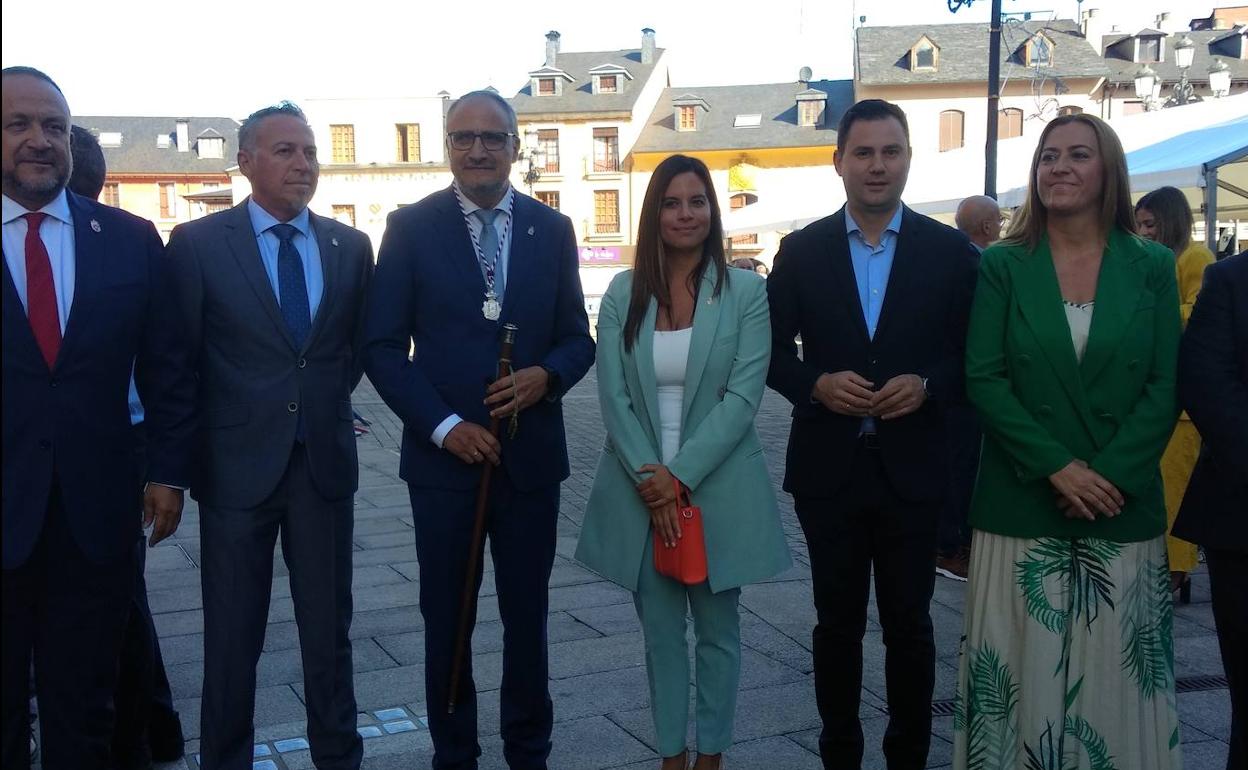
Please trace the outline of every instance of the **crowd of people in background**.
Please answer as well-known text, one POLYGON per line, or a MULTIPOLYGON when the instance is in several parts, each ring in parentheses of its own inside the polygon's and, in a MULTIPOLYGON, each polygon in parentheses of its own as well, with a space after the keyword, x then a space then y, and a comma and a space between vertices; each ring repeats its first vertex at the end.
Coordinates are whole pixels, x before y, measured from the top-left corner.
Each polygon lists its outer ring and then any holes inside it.
POLYGON ((1027 199, 1007 225, 991 197, 966 199, 949 228, 902 203, 912 155, 905 112, 884 100, 861 100, 840 117, 835 163, 847 200, 839 211, 783 238, 773 265, 729 258, 713 178, 702 160, 674 154, 655 168, 641 208, 635 264, 610 283, 591 337, 571 221, 510 185, 519 132, 512 105, 489 89, 461 96, 445 115, 452 186, 391 214, 376 260, 364 234, 308 210, 320 173, 314 136, 300 108, 287 102, 255 111, 240 127, 238 163, 252 194, 236 207, 177 227, 164 247, 151 223, 98 203, 104 160, 48 74, 15 66, 3 71, 4 396, 3 767, 31 767, 30 696, 38 702, 41 765, 50 770, 138 769, 182 756, 183 742, 146 597, 144 551, 177 531, 187 491, 199 502, 205 659, 199 767, 238 770, 252 765, 256 685, 278 538, 288 570, 301 651, 311 761, 322 770, 361 767, 351 653, 353 495, 359 482, 351 394, 364 373, 404 425, 399 471, 410 492, 424 626, 424 691, 435 769, 475 769, 481 753, 470 641, 487 537, 505 638, 498 708, 504 760, 515 770, 547 768, 553 729, 546 628, 561 482, 570 474, 561 399, 595 365, 605 439, 575 558, 632 593, 644 641, 651 714, 661 770, 719 770, 731 746, 741 665, 740 590, 792 566, 755 419, 767 386, 793 404, 784 476, 807 547, 816 619, 811 644, 823 766, 859 768, 868 749, 859 714, 871 582, 883 632, 888 722, 881 749, 890 769, 924 768, 930 749, 936 652, 930 609, 937 574, 967 582, 954 729, 955 768, 1111 767, 1156 770, 1181 767, 1171 602, 1184 601, 1203 545, 1233 714, 1228 769, 1248 764, 1248 254, 1217 260, 1192 238, 1192 212, 1181 191, 1162 187, 1132 204, 1125 155, 1111 127, 1091 115, 1061 116, 1046 124, 1033 157, 1027 199), (690 550, 695 514, 704 571, 674 576, 664 564, 690 550), (687 744, 691 681, 687 613, 693 616, 694 745, 687 744))

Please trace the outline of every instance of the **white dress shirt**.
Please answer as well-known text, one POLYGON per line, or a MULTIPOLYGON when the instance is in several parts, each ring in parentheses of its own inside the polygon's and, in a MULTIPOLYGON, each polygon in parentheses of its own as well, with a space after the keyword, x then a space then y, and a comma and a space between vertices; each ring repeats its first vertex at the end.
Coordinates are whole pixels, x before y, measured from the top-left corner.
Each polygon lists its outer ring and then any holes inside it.
MULTIPOLYGON (((74 292, 76 271, 73 222, 66 193, 63 189, 56 198, 38 211, 47 214, 40 228, 40 234, 50 261, 61 332, 63 337, 71 308, 74 292)), ((5 261, 24 309, 28 310, 25 239, 27 234, 27 220, 23 217, 30 211, 6 195, 2 195, 2 236, 5 261)))

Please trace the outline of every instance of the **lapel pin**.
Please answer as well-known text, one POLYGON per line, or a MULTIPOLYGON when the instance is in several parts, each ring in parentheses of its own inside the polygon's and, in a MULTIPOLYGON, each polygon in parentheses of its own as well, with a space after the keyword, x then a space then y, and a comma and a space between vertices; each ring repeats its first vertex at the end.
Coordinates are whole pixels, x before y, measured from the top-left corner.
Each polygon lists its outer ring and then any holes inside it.
POLYGON ((101 233, 101 226, 97 220, 93 219, 90 222, 90 226, 92 230, 96 233, 101 233))
POLYGON ((532 236, 535 234, 535 230, 534 226, 530 226, 527 231, 528 236, 532 236))
POLYGON ((338 239, 336 237, 332 237, 334 238, 331 238, 331 243, 334 247, 338 247, 339 245, 338 239))

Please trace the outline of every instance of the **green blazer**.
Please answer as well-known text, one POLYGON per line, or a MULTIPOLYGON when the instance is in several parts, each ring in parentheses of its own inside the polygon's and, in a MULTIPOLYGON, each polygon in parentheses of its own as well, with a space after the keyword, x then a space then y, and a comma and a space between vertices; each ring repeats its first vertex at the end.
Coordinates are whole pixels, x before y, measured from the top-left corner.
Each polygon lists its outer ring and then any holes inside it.
POLYGON ((1176 366, 1181 329, 1173 253, 1164 247, 1117 230, 1110 232, 1099 275, 1089 339, 1082 361, 1076 358, 1047 238, 1032 251, 1017 245, 997 244, 984 252, 970 322, 966 352, 967 391, 983 422, 984 440, 970 520, 976 529, 1017 537, 1096 537, 1122 542, 1146 540, 1164 533, 1166 525, 1159 461, 1176 422, 1176 366), (1089 521, 1064 518, 1047 477, 1078 457, 1118 487, 1127 501, 1120 516, 1089 521))
MULTIPOLYGON (((703 277, 698 296, 686 373, 681 448, 667 466, 691 491, 691 501, 702 509, 710 589, 716 592, 764 579, 785 570, 791 563, 780 521, 774 492, 754 423, 764 390, 771 344, 768 302, 763 278, 749 271, 731 269, 718 297, 714 297, 714 273, 703 277)), ((597 380, 602 414, 608 432, 588 502, 576 558, 594 571, 635 592, 646 542, 650 535, 650 513, 635 490, 642 477, 636 470, 647 463, 661 463, 660 427, 653 357, 653 341, 657 303, 652 299, 631 353, 624 350, 623 329, 631 294, 632 271, 617 275, 601 300, 597 329, 597 380)))

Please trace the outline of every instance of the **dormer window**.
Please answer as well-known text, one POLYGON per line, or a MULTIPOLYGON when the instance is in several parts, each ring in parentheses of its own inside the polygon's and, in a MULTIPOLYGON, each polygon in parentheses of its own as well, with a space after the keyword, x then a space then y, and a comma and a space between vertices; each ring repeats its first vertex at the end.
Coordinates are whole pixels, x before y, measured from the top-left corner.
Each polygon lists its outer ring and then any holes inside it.
POLYGON ((1165 53, 1165 34, 1154 30, 1145 30, 1135 36, 1135 55, 1133 60, 1138 63, 1158 63, 1164 61, 1165 53))
POLYGON ((798 116, 798 125, 804 127, 815 127, 823 125, 827 99, 826 92, 811 88, 798 93, 796 97, 798 116))
POLYGON ((632 79, 632 75, 622 66, 610 63, 604 63, 589 70, 592 84, 592 93, 597 94, 617 94, 625 91, 627 81, 632 79))
POLYGON ((701 98, 692 94, 685 94, 673 99, 674 117, 674 125, 677 131, 696 131, 701 127, 702 115, 709 111, 709 105, 701 98))
POLYGON ((565 83, 575 82, 573 78, 562 70, 555 67, 546 66, 535 71, 528 73, 530 78, 530 93, 537 97, 562 96, 565 83))
POLYGON ((214 137, 202 137, 197 140, 196 147, 199 158, 204 159, 210 158, 215 159, 224 158, 224 147, 225 141, 223 137, 218 136, 214 137))
POLYGON ((925 35, 912 47, 910 54, 910 70, 915 71, 934 71, 938 68, 939 52, 939 47, 925 35))
POLYGON ((1048 67, 1053 65, 1053 42, 1042 33, 1037 33, 1026 43, 1025 52, 1025 62, 1027 66, 1036 67, 1048 67))

